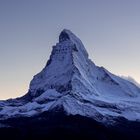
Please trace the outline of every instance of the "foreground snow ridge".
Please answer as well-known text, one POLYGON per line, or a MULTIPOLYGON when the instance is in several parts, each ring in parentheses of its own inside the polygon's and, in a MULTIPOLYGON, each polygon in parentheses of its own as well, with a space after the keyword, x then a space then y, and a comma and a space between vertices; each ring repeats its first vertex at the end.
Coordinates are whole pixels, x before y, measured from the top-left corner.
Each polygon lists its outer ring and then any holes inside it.
POLYGON ((85 48, 80 39, 69 30, 64 29, 60 34, 59 38, 59 42, 53 47, 52 52, 48 61, 46 65, 41 72, 34 76, 30 84, 29 92, 24 96, 20 98, 7 100, 5 101, 0 101, 0 119, 3 120, 14 117, 29 117, 43 113, 43 112, 52 111, 59 108, 63 108, 67 115, 79 115, 89 117, 101 122, 107 121, 117 117, 122 117, 129 120, 140 121, 140 88, 132 83, 117 76, 111 73, 107 70, 105 68, 96 66, 88 57, 88 54, 85 48))

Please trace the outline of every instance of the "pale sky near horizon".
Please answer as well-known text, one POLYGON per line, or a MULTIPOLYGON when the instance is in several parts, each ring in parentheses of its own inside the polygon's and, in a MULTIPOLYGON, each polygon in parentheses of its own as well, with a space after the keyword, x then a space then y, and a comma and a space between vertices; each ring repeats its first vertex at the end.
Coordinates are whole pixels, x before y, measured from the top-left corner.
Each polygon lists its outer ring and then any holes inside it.
POLYGON ((128 76, 128 75, 134 78, 140 83, 140 19, 140 0, 0 0, 0 99, 5 99, 17 97, 25 94, 29 87, 29 83, 34 75, 41 71, 45 65, 51 52, 52 46, 55 45, 58 40, 58 36, 62 29, 65 28, 69 29, 81 39, 86 48, 89 53, 89 57, 97 64, 95 65, 103 66, 114 74, 128 76))

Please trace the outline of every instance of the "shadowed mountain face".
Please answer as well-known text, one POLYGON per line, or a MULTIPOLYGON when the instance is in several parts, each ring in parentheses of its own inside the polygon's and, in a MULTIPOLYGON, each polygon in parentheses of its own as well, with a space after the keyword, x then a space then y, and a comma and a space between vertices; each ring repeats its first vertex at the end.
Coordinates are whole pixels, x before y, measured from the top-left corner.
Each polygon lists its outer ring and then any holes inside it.
POLYGON ((63 112, 63 110, 59 108, 59 111, 58 109, 52 112, 45 112, 39 115, 40 116, 28 117, 22 117, 9 119, 5 121, 3 121, 3 123, 7 123, 13 127, 6 127, 0 128, 0 136, 6 139, 12 139, 16 140, 21 139, 21 140, 30 139, 37 139, 44 140, 48 139, 50 140, 59 139, 63 140, 68 139, 80 139, 109 140, 130 140, 134 139, 135 140, 139 140, 140 136, 140 124, 139 122, 135 122, 129 121, 123 118, 117 118, 116 121, 117 123, 113 125, 108 125, 98 122, 93 119, 79 115, 70 115, 64 114, 67 112, 63 112))
POLYGON ((140 124, 139 126, 140 114, 140 89, 136 85, 113 74, 104 68, 96 66, 88 57, 88 54, 84 46, 78 37, 74 35, 71 31, 64 29, 60 34, 58 43, 53 48, 49 59, 46 65, 42 71, 33 77, 28 93, 24 96, 20 98, 4 101, 0 101, 0 135, 10 134, 6 137, 12 137, 17 138, 21 137, 26 138, 39 138, 44 137, 49 138, 54 137, 65 138, 66 136, 75 137, 95 138, 100 140, 105 139, 109 140, 118 139, 120 135, 125 139, 132 138, 140 138, 139 132, 140 124))

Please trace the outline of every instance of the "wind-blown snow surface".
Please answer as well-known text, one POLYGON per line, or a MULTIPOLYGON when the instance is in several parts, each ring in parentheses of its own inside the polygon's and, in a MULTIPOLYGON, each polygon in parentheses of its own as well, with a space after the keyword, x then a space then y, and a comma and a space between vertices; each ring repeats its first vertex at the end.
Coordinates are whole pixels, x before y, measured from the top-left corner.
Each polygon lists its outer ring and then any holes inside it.
POLYGON ((75 115, 77 114, 89 117, 101 122, 105 122, 109 118, 120 117, 124 117, 129 120, 140 120, 140 88, 128 81, 116 76, 105 69, 106 68, 96 66, 88 57, 88 54, 79 38, 78 38, 70 31, 65 29, 61 33, 59 37, 59 42, 53 48, 50 58, 45 67, 41 72, 34 76, 34 77, 30 84, 29 92, 23 97, 16 99, 4 101, 0 101, 0 119, 2 120, 13 117, 26 116, 30 117, 41 113, 46 111, 50 111, 56 108, 63 107, 63 108, 67 114, 75 115))
POLYGON ((135 79, 130 76, 121 76, 121 78, 122 78, 129 81, 133 83, 138 87, 140 88, 140 83, 138 83, 135 79))

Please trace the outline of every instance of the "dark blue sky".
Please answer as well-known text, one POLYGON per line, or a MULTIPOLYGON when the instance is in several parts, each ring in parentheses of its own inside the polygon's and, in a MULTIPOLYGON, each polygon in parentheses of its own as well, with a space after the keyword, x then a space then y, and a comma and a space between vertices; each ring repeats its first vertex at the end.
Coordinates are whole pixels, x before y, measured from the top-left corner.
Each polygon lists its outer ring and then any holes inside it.
POLYGON ((59 34, 63 28, 67 28, 74 32, 83 42, 88 52, 90 57, 97 65, 105 67, 112 72, 119 75, 129 75, 135 78, 140 83, 140 54, 139 56, 140 48, 140 0, 0 0, 0 74, 0 99, 19 96, 24 94, 28 90, 28 86, 32 76, 41 70, 45 65, 51 51, 51 46, 57 42, 59 34))

